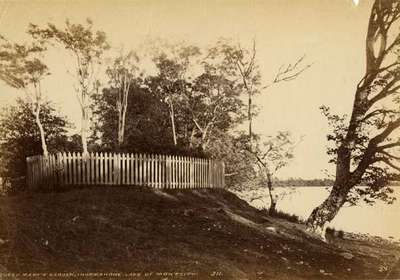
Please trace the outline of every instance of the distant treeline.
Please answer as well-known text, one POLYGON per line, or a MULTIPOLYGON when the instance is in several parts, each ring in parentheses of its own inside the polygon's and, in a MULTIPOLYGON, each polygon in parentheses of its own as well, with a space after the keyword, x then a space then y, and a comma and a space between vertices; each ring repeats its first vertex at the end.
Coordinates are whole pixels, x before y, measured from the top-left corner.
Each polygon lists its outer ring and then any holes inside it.
MULTIPOLYGON (((284 187, 298 187, 302 186, 302 187, 306 186, 311 187, 328 186, 332 186, 334 182, 332 179, 312 179, 292 178, 288 178, 290 179, 283 180, 277 179, 273 182, 275 186, 284 187)), ((400 181, 394 181, 389 184, 391 186, 400 186, 400 181)))
POLYGON ((282 180, 278 179, 274 181, 274 185, 277 186, 281 186, 279 187, 286 186, 290 187, 293 186, 295 187, 300 186, 332 186, 334 181, 330 179, 311 179, 293 178, 288 178, 290 179, 282 180))

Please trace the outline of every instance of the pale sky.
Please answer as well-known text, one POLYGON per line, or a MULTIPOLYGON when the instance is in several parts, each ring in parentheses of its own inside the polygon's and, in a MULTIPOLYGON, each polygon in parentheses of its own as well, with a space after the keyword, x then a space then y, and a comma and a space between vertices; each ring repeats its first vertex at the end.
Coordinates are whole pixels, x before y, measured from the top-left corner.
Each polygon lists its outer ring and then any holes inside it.
MULTIPOLYGON (((270 88, 255 100, 260 108, 260 113, 254 124, 254 131, 268 136, 280 130, 290 130, 297 139, 304 134, 304 139, 295 152, 295 158, 291 164, 277 175, 282 178, 289 177, 320 178, 324 177, 323 169, 333 170, 333 166, 329 165, 326 153, 326 135, 328 131, 327 122, 321 114, 319 108, 323 104, 330 106, 336 113, 350 113, 355 88, 364 71, 365 37, 372 0, 361 0, 357 7, 352 0, 266 0, 262 1, 238 0, 198 0, 118 1, 82 0, 48 1, 21 0, 19 1, 0 1, 0 33, 10 40, 23 41, 28 23, 43 24, 50 22, 60 25, 68 18, 72 22, 83 23, 87 17, 93 20, 95 28, 105 31, 111 44, 115 47, 123 45, 125 49, 134 48, 142 44, 146 39, 159 37, 171 40, 182 40, 202 46, 213 44, 220 36, 231 38, 245 45, 250 44, 252 39, 256 38, 258 59, 265 83, 271 80, 280 65, 293 62, 299 57, 306 54, 306 63, 314 63, 312 67, 295 81, 280 84, 270 88)), ((62 113, 66 115, 79 126, 79 105, 74 95, 70 77, 65 73, 66 57, 59 52, 54 52, 49 55, 50 69, 54 74, 44 82, 48 97, 56 103, 62 113)), ((0 83, 0 106, 6 106, 13 101, 17 93, 0 83)))

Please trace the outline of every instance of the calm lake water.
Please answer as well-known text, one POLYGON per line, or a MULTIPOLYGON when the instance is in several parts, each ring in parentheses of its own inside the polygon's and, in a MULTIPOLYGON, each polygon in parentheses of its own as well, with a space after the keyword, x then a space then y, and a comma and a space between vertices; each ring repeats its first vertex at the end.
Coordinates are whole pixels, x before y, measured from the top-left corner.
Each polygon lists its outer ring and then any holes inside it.
MULTIPOLYGON (((367 233, 384 237, 393 237, 400 240, 400 187, 394 187, 394 195, 397 199, 392 205, 377 201, 372 207, 361 202, 359 205, 350 207, 343 207, 330 225, 336 229, 341 229, 345 231, 367 233)), ((277 206, 278 209, 288 213, 295 214, 306 219, 314 208, 320 204, 329 195, 329 190, 325 187, 298 187, 294 188, 275 188, 280 197, 277 206)), ((242 198, 249 202, 253 206, 258 208, 269 207, 269 197, 266 189, 260 189, 256 191, 249 191, 236 193, 242 198), (251 202, 251 198, 256 198, 261 196, 261 198, 256 199, 251 202)))

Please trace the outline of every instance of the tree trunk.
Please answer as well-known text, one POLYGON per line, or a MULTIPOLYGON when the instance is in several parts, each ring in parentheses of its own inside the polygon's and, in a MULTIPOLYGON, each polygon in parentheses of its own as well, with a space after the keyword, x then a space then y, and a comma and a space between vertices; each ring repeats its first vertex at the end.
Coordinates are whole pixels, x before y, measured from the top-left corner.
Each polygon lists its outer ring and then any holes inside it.
POLYGON ((193 127, 190 137, 189 142, 189 147, 192 148, 194 147, 194 142, 196 130, 196 127, 193 127))
POLYGON ((271 174, 267 171, 266 173, 267 177, 267 187, 269 192, 270 200, 269 214, 272 215, 276 213, 276 209, 277 201, 275 195, 274 197, 272 182, 271 174))
POLYGON ((327 223, 333 220, 333 219, 338 213, 340 209, 346 201, 346 199, 350 189, 349 187, 342 187, 335 185, 329 195, 322 204, 317 207, 313 210, 306 223, 308 230, 319 235, 324 239, 325 231, 327 223))
POLYGON ((82 112, 81 129, 81 135, 82 145, 83 155, 87 155, 88 153, 87 134, 87 130, 88 120, 87 113, 85 108, 82 108, 82 112))
POLYGON ((48 157, 48 153, 47 144, 46 142, 44 129, 42 123, 41 124, 39 113, 40 115, 40 107, 38 107, 35 112, 35 120, 37 125, 39 129, 41 141, 42 151, 43 149, 43 155, 46 157, 48 157))
POLYGON ((252 92, 248 91, 248 114, 249 130, 250 146, 251 148, 252 140, 252 112, 251 114, 252 98, 251 93, 252 92))
POLYGON ((207 128, 202 131, 201 143, 201 147, 202 151, 204 151, 205 152, 209 143, 209 138, 207 141, 207 138, 208 128, 207 128))
POLYGON ((118 146, 120 149, 123 144, 124 140, 124 136, 126 119, 126 115, 128 104, 129 86, 125 86, 127 87, 122 90, 122 96, 119 96, 120 100, 118 105, 118 146))
POLYGON ((124 140, 124 135, 126 119, 126 108, 122 107, 122 112, 119 113, 118 126, 118 145, 119 149, 123 144, 124 140))
POLYGON ((174 108, 172 103, 169 103, 170 107, 170 114, 172 129, 173 139, 175 147, 177 145, 177 141, 176 132, 175 123, 174 108))

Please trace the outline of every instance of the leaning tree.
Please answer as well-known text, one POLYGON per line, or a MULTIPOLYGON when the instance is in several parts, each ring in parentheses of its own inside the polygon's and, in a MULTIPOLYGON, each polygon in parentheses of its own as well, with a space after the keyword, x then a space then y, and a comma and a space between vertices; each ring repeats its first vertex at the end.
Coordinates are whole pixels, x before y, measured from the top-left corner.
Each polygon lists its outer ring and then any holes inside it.
POLYGON ((288 165, 293 156, 293 152, 296 144, 292 139, 292 137, 290 133, 286 131, 280 131, 274 136, 265 137, 267 138, 262 144, 258 143, 251 149, 247 149, 256 159, 256 160, 262 180, 268 190, 270 201, 269 213, 273 215, 276 211, 277 202, 279 195, 275 191, 272 180, 278 171, 288 165))
POLYGON ((25 93, 28 101, 29 101, 31 111, 40 134, 41 144, 43 154, 46 158, 48 155, 48 150, 46 140, 46 133, 42 121, 42 107, 44 99, 43 95, 42 82, 44 78, 50 74, 48 68, 43 61, 43 53, 46 49, 41 43, 23 44, 11 43, 3 38, 4 43, 0 47, 0 80, 4 81, 9 86, 17 90, 25 93))
POLYGON ((400 119, 400 36, 398 32, 400 13, 400 1, 376 0, 373 6, 369 21, 366 39, 366 65, 365 74, 356 87, 354 101, 350 119, 346 123, 346 117, 331 114, 328 107, 322 107, 323 112, 333 126, 333 132, 327 138, 335 144, 328 150, 336 167, 335 181, 328 197, 324 202, 313 210, 307 221, 308 230, 322 235, 326 226, 337 214, 341 207, 347 202, 355 202, 361 199, 371 202, 377 199, 382 199, 392 203, 390 194, 392 190, 388 187, 388 183, 399 178, 400 165, 398 163, 400 157, 399 153, 400 141, 399 135, 400 119), (366 188, 357 188, 361 184, 366 185, 366 188))
POLYGON ((237 80, 248 100, 247 111, 249 140, 251 145, 254 137, 256 137, 253 132, 253 118, 257 115, 256 111, 257 107, 253 100, 254 97, 273 85, 294 80, 310 67, 311 67, 311 64, 304 64, 305 56, 302 56, 293 63, 280 66, 272 81, 266 84, 262 84, 262 77, 260 71, 260 66, 257 60, 256 40, 253 40, 251 49, 244 48, 241 44, 234 45, 230 40, 221 38, 210 51, 208 57, 214 59, 222 54, 223 57, 222 62, 223 68, 226 73, 231 75, 231 78, 237 80))

